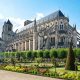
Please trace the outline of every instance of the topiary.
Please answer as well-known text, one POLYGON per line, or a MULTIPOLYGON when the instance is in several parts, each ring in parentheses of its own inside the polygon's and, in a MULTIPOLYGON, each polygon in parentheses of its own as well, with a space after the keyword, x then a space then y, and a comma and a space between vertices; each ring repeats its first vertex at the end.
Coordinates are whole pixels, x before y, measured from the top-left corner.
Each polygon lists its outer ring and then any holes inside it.
POLYGON ((51 49, 50 52, 50 57, 53 58, 51 57, 57 58, 58 56, 58 54, 56 50, 55 49, 51 49))
POLYGON ((69 50, 67 57, 65 69, 68 70, 76 70, 77 67, 75 67, 75 56, 72 48, 73 44, 72 39, 71 40, 69 50))
POLYGON ((67 57, 67 51, 63 49, 62 48, 59 52, 58 57, 62 59, 67 57))
POLYGON ((44 51, 40 50, 38 51, 37 52, 37 58, 42 57, 43 59, 43 52, 44 51))
POLYGON ((43 53, 43 57, 46 58, 50 58, 49 54, 49 50, 46 49, 43 53))

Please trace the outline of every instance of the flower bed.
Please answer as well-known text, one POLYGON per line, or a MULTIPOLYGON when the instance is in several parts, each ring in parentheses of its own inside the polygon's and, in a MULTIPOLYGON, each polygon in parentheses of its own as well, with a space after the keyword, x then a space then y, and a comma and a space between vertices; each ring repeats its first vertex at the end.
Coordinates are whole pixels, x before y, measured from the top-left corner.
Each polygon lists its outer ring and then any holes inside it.
POLYGON ((2 69, 10 71, 18 72, 31 74, 36 75, 45 76, 55 78, 67 79, 72 80, 80 80, 80 73, 77 73, 79 74, 65 72, 61 73, 60 72, 58 73, 52 72, 45 68, 40 68, 33 66, 35 67, 32 67, 28 66, 30 67, 25 66, 27 67, 14 66, 2 66, 4 67, 0 66, 0 69, 2 69))

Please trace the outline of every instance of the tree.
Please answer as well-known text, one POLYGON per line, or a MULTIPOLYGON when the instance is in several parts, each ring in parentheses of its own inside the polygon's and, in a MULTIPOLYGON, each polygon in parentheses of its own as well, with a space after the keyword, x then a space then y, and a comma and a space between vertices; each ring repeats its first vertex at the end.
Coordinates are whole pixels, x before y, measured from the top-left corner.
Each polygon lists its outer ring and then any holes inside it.
POLYGON ((73 44, 72 39, 71 40, 69 50, 67 57, 65 69, 68 70, 76 70, 78 68, 76 67, 75 66, 75 56, 72 48, 73 44))

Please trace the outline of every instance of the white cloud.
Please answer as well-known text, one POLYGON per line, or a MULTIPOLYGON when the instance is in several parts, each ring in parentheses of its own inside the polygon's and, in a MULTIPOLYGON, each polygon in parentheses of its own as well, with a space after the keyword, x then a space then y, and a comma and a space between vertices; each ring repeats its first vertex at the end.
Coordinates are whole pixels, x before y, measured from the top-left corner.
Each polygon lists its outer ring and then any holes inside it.
POLYGON ((36 19, 38 20, 42 18, 43 16, 44 18, 44 14, 42 13, 36 13, 36 19))
POLYGON ((24 22, 25 20, 20 18, 10 17, 5 17, 4 15, 0 14, 0 37, 2 32, 2 27, 5 21, 7 21, 9 19, 13 25, 13 31, 16 31, 18 28, 19 30, 24 26, 24 22))
POLYGON ((4 17, 1 13, 0 15, 0 19, 4 19, 4 17))
POLYGON ((20 30, 24 25, 24 21, 26 20, 23 19, 11 17, 9 17, 9 18, 13 25, 13 29, 15 32, 16 29, 20 30))
POLYGON ((34 16, 29 20, 33 20, 32 21, 36 18, 36 20, 38 20, 42 18, 43 16, 44 18, 44 14, 42 13, 36 13, 35 16, 34 16))
POLYGON ((80 33, 80 29, 76 30, 80 33))
MULTIPOLYGON (((2 32, 2 27, 5 21, 7 21, 9 19, 13 25, 13 31, 16 31, 17 29, 20 30, 23 28, 25 19, 23 19, 15 17, 6 17, 0 13, 0 37, 2 32)), ((36 20, 38 20, 42 18, 43 16, 44 18, 44 14, 42 13, 37 13, 36 12, 35 17, 34 17, 30 20, 34 20, 36 17, 36 20)))

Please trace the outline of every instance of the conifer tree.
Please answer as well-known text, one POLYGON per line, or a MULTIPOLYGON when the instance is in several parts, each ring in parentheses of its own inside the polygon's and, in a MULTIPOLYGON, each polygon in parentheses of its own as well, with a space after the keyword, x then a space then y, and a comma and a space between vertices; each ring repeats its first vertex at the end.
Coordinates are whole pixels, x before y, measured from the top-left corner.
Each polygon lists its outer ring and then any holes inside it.
POLYGON ((67 57, 65 69, 68 70, 76 70, 77 67, 75 67, 75 57, 72 46, 73 46, 73 43, 71 38, 71 40, 69 50, 68 55, 67 53, 67 57))

